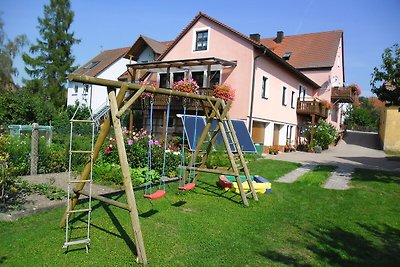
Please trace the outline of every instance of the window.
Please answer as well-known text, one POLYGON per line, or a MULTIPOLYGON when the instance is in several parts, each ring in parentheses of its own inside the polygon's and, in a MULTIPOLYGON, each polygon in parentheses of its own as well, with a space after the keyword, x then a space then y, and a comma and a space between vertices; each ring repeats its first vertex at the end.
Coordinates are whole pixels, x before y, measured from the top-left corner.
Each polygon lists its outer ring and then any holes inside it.
POLYGON ((198 87, 203 87, 204 76, 204 72, 202 71, 191 72, 192 79, 196 81, 196 83, 200 86, 198 87))
POLYGON ((307 89, 304 86, 300 85, 299 88, 299 98, 301 101, 305 101, 305 97, 307 89))
POLYGON ((216 83, 220 83, 220 71, 211 71, 210 74, 211 78, 210 79, 210 86, 213 87, 216 83))
POLYGON ((196 32, 196 36, 195 51, 203 51, 208 49, 208 30, 201 30, 203 31, 198 31, 196 32))
POLYGON ((91 69, 97 65, 97 64, 101 62, 99 61, 94 61, 89 63, 83 68, 87 69, 91 69))
POLYGON ((282 105, 285 106, 286 106, 286 93, 287 89, 284 85, 283 87, 282 94, 282 105))
POLYGON ((293 109, 296 107, 294 106, 295 100, 295 93, 293 90, 291 93, 291 108, 293 109))
POLYGON ((167 86, 167 74, 165 73, 163 73, 159 75, 159 84, 160 88, 170 88, 168 87, 167 86))
POLYGON ((84 95, 88 94, 89 89, 89 85, 87 84, 84 85, 83 93, 84 95))
POLYGON ((268 87, 268 78, 264 76, 262 78, 262 98, 268 99, 269 88, 268 87))
POLYGON ((173 82, 177 82, 181 80, 184 80, 184 73, 182 72, 178 72, 180 73, 173 73, 173 82))
POLYGON ((78 94, 78 88, 79 88, 77 84, 75 84, 74 89, 74 90, 73 94, 76 95, 78 94))

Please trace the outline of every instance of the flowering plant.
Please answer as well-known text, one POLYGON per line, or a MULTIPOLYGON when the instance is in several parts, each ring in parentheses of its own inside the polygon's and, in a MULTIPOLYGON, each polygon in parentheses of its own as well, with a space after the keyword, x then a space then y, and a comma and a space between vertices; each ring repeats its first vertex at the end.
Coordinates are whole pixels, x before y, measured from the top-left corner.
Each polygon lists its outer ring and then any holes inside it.
POLYGON ((356 84, 352 84, 347 87, 349 88, 358 95, 362 94, 360 93, 362 92, 360 87, 356 84))
POLYGON ((333 108, 333 104, 330 102, 326 100, 321 100, 322 105, 328 109, 332 109, 333 108))
MULTIPOLYGON (((159 87, 157 83, 155 82, 151 82, 143 81, 139 83, 142 85, 149 85, 155 88, 158 88, 159 87)), ((140 95, 140 98, 145 99, 145 98, 149 98, 153 97, 153 94, 152 93, 144 92, 140 95)))
POLYGON ((186 81, 182 80, 173 83, 172 90, 179 91, 179 92, 192 93, 199 94, 199 86, 198 86, 196 81, 192 79, 190 79, 186 81))
POLYGON ((226 101, 230 100, 234 100, 235 96, 235 91, 230 85, 226 84, 221 84, 216 83, 215 86, 215 90, 214 88, 213 95, 214 97, 223 99, 226 101))

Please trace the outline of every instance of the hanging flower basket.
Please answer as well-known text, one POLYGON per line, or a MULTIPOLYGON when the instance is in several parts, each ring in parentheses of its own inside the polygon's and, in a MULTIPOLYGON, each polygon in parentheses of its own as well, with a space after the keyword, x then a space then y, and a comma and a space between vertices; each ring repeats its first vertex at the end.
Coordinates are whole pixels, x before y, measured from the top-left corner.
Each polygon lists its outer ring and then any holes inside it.
POLYGON ((360 95, 361 93, 362 92, 360 87, 356 84, 352 84, 347 87, 350 88, 356 95, 360 95))
POLYGON ((185 81, 183 80, 182 80, 173 83, 172 90, 178 91, 181 92, 190 93, 199 94, 199 87, 194 79, 190 79, 185 81))
MULTIPOLYGON (((142 105, 142 109, 147 109, 150 105, 150 101, 154 96, 154 94, 152 93, 147 92, 143 92, 140 96, 141 101, 142 105)), ((157 83, 155 82, 147 82, 143 81, 139 84, 143 85, 147 85, 154 88, 158 88, 159 87, 157 83)))
POLYGON ((213 92, 213 95, 214 97, 223 99, 226 101, 230 100, 234 100, 235 96, 235 91, 230 85, 226 84, 221 84, 221 85, 217 83, 213 92))

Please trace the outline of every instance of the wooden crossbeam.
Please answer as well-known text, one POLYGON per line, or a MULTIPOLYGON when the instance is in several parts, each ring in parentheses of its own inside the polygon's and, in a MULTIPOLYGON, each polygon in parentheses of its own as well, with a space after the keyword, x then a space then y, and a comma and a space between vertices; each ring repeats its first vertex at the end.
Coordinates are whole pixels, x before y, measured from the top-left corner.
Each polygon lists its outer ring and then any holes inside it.
MULTIPOLYGON (((130 211, 128 204, 117 201, 100 195, 92 194, 91 196, 92 198, 106 203, 123 209, 130 211)), ((78 193, 85 196, 90 196, 89 192, 82 190, 78 192, 78 193)))

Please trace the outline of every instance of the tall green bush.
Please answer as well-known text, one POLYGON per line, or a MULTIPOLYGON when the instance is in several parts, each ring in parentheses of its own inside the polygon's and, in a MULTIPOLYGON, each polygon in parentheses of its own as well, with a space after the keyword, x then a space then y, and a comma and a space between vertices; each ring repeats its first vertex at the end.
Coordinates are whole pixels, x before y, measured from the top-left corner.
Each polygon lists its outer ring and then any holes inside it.
POLYGON ((326 121, 321 119, 315 127, 314 132, 314 139, 313 137, 314 146, 321 146, 322 148, 326 148, 331 144, 338 138, 338 134, 335 127, 333 125, 326 121))

